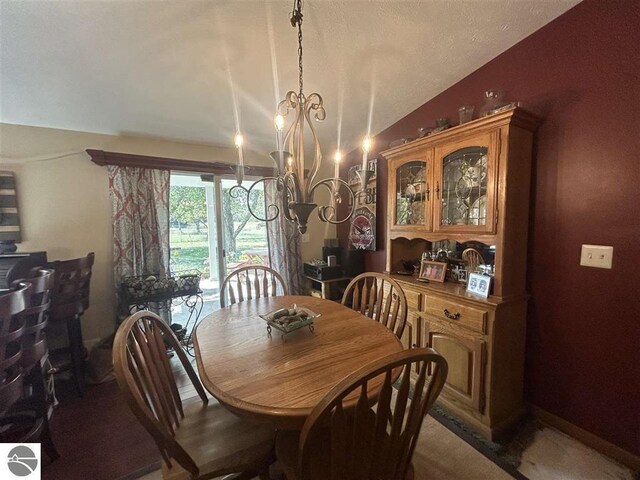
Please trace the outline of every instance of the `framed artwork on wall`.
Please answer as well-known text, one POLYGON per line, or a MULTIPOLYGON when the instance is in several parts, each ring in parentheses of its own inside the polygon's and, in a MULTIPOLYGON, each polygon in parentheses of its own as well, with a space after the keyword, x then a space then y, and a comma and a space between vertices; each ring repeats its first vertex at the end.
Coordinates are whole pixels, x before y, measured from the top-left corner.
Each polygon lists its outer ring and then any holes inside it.
POLYGON ((367 185, 361 185, 360 178, 356 172, 360 166, 354 166, 349 169, 348 178, 348 182, 355 194, 355 209, 350 221, 349 240, 350 248, 362 250, 376 250, 376 207, 377 185, 377 158, 368 159, 368 169, 374 172, 368 180, 367 185))

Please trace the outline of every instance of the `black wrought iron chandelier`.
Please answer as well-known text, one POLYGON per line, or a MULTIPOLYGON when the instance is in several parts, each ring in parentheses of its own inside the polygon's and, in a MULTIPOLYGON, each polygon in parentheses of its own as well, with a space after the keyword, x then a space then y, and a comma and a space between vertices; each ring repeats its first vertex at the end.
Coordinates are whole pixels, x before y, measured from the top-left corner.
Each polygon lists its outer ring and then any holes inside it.
MULTIPOLYGON (((248 209, 252 216, 261 221, 274 221, 282 211, 286 219, 296 224, 300 233, 306 233, 309 215, 317 208, 319 220, 333 224, 339 224, 351 219, 355 206, 355 194, 347 182, 339 178, 339 164, 342 158, 339 150, 335 155, 335 177, 315 181, 322 162, 322 155, 318 136, 311 117, 318 121, 324 120, 326 116, 322 98, 317 92, 307 96, 303 93, 302 0, 295 0, 290 19, 292 25, 298 32, 299 92, 289 91, 278 106, 274 121, 276 136, 277 150, 269 154, 276 166, 276 176, 262 178, 254 182, 247 188, 242 185, 244 179, 243 136, 239 131, 236 135, 235 144, 238 150, 238 162, 236 172, 237 184, 230 189, 230 194, 236 198, 240 195, 246 195, 248 209), (255 187, 262 183, 266 189, 269 182, 274 182, 278 193, 280 206, 273 203, 266 205, 264 218, 258 215, 252 210, 249 198, 255 187), (305 175, 305 128, 310 129, 314 152, 313 163, 310 170, 305 175), (318 206, 314 201, 314 196, 321 185, 328 190, 330 197, 329 205, 318 206), (338 207, 343 201, 343 189, 348 198, 348 212, 344 218, 338 219, 338 207), (283 137, 287 117, 293 111, 293 118, 283 137)), ((363 143, 363 159, 362 166, 357 172, 364 186, 371 172, 366 169, 368 153, 371 147, 371 140, 367 137, 363 143)))

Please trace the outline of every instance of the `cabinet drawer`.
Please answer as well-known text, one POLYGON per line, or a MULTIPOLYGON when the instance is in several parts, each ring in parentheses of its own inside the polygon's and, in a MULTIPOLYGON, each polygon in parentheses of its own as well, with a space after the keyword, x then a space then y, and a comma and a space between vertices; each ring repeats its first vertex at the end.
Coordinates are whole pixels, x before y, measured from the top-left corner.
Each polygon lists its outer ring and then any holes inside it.
MULTIPOLYGON (((407 302, 407 306, 409 311, 421 311, 423 303, 422 299, 423 295, 418 292, 404 288, 403 289, 407 302)), ((385 296, 389 294, 390 290, 389 284, 385 282, 383 289, 383 293, 385 296)))
POLYGON ((459 325, 480 333, 486 333, 488 312, 451 301, 437 297, 427 296, 424 302, 424 311, 439 319, 448 321, 459 325))

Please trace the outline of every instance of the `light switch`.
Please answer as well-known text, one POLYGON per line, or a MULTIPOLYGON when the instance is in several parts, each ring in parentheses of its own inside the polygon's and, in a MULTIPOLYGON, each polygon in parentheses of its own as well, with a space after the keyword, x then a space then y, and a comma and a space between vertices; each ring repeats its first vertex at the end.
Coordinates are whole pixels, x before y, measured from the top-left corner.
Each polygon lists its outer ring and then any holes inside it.
POLYGON ((308 243, 310 240, 310 235, 309 233, 306 233, 302 234, 302 242, 304 243, 308 243))
POLYGON ((612 269, 613 246, 588 245, 582 245, 580 264, 582 266, 586 266, 599 268, 612 269))

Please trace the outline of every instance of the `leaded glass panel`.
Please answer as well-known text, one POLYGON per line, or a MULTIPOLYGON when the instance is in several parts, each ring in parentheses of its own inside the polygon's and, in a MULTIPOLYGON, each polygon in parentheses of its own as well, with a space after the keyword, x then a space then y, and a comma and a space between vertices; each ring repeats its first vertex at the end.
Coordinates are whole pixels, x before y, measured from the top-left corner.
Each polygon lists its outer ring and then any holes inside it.
POLYGON ((396 225, 425 225, 425 210, 427 190, 426 184, 427 170, 427 165, 425 161, 411 161, 400 166, 396 172, 396 225))
POLYGON ((441 225, 485 225, 487 220, 487 206, 486 202, 488 165, 487 152, 487 147, 474 146, 461 149, 451 153, 443 158, 442 191, 441 197, 442 205, 441 225))

